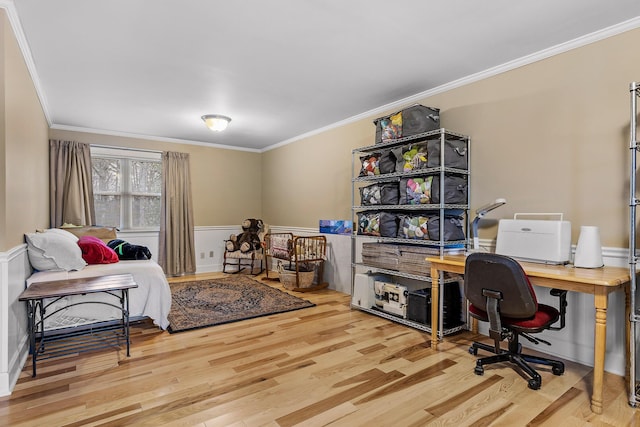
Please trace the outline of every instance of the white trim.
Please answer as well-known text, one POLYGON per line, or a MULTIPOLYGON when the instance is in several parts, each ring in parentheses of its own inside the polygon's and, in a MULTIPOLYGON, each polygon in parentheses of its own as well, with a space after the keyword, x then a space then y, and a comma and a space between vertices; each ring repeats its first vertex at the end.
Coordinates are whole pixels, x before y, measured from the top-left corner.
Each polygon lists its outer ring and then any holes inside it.
POLYGON ((0 396, 10 395, 27 360, 29 347, 27 328, 26 307, 21 314, 15 304, 24 304, 17 301, 17 296, 24 288, 24 281, 32 271, 27 266, 27 244, 21 244, 4 252, 0 252, 0 396), (24 330, 24 334, 19 333, 24 330))
POLYGON ((113 146, 113 147, 94 145, 90 144, 90 152, 92 156, 105 157, 127 158, 129 159, 146 160, 161 161, 162 157, 162 151, 139 150, 130 148, 125 148, 113 146))
POLYGON ((318 234, 319 232, 319 228, 296 227, 277 226, 273 226, 269 225, 269 232, 275 233, 286 232, 290 232, 295 235, 318 234))
POLYGON ((81 127, 65 125, 51 124, 49 128, 56 130, 60 130, 98 134, 110 136, 114 136, 130 138, 141 139, 179 144, 195 145, 200 146, 238 151, 242 151, 259 153, 263 150, 250 148, 232 146, 200 141, 194 141, 156 136, 106 130, 81 127))

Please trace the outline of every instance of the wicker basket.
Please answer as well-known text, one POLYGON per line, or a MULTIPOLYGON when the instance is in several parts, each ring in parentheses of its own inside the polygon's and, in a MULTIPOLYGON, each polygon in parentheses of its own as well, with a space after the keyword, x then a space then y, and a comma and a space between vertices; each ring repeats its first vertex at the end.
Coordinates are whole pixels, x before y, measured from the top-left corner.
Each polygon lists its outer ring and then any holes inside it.
POLYGON ((286 289, 304 288, 308 288, 313 286, 315 272, 314 270, 308 271, 303 271, 299 266, 298 277, 298 283, 296 283, 296 273, 295 269, 290 270, 290 269, 284 267, 280 264, 278 267, 279 277, 280 281, 286 289))

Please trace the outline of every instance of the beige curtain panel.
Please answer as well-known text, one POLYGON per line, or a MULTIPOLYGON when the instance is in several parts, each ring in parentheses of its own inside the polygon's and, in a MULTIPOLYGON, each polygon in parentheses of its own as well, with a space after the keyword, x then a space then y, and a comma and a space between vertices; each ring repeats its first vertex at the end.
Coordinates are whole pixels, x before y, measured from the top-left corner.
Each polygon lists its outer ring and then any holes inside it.
POLYGON ((159 245, 159 262, 167 276, 178 276, 186 274, 193 274, 196 270, 194 236, 194 227, 189 157, 189 153, 163 152, 162 158, 163 168, 163 182, 159 245))
POLYGON ((95 213, 93 195, 90 148, 89 144, 72 141, 49 140, 50 152, 50 227, 58 227, 65 223, 71 223, 77 225, 93 225, 95 221, 95 213))

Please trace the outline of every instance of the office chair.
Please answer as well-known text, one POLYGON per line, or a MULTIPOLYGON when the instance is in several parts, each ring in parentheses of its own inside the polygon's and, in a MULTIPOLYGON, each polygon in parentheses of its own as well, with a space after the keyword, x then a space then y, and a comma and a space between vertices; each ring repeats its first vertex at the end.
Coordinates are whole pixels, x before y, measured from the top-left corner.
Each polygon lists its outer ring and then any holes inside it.
POLYGON ((473 253, 467 257, 465 268, 464 291, 469 303, 469 312, 472 317, 490 323, 489 336, 495 341, 493 346, 477 342, 473 343, 468 351, 475 356, 480 348, 495 355, 477 359, 474 372, 478 375, 483 375, 485 365, 503 362, 511 362, 529 377, 528 387, 535 390, 540 388, 542 380, 540 374, 527 362, 551 366, 553 375, 562 375, 565 367, 562 362, 541 357, 523 354, 519 338, 521 336, 536 344, 542 343, 550 345, 547 341, 531 336, 532 333, 538 333, 546 329, 563 329, 565 322, 566 304, 566 291, 552 289, 551 294, 559 297, 559 310, 550 306, 537 303, 535 292, 520 264, 511 257, 491 253, 473 253), (508 339, 508 350, 501 349, 500 342, 508 339), (560 320, 560 327, 551 327, 557 320, 560 320))

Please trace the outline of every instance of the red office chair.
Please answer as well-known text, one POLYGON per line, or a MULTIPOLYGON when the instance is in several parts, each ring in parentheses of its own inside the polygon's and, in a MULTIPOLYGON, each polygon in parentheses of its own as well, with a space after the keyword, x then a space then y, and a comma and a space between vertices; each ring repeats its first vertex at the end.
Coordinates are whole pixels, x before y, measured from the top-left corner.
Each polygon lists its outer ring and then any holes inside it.
POLYGON ((484 365, 509 361, 530 377, 528 387, 535 390, 541 387, 541 376, 527 362, 551 366, 553 375, 563 375, 565 365, 560 361, 524 354, 518 337, 523 336, 535 344, 542 343, 550 345, 547 341, 528 335, 532 333, 538 333, 546 329, 561 329, 564 325, 566 306, 566 291, 552 289, 551 294, 560 298, 560 310, 544 304, 538 304, 533 288, 519 263, 510 257, 491 253, 473 253, 466 258, 464 292, 470 303, 469 310, 471 317, 490 323, 489 335, 494 341, 494 346, 474 342, 469 349, 470 354, 476 355, 479 348, 495 354, 495 355, 477 359, 474 373, 478 375, 484 374, 484 365), (501 349, 500 342, 508 339, 508 350, 501 349), (550 327, 560 319, 560 327, 550 327))

